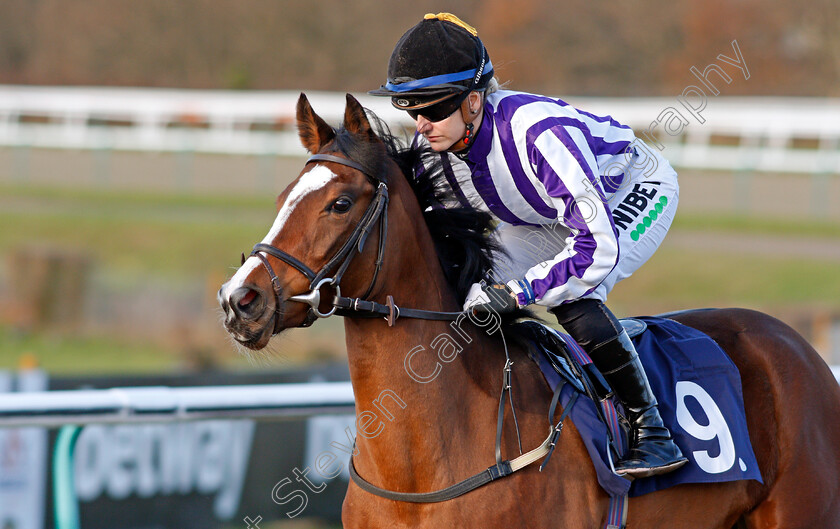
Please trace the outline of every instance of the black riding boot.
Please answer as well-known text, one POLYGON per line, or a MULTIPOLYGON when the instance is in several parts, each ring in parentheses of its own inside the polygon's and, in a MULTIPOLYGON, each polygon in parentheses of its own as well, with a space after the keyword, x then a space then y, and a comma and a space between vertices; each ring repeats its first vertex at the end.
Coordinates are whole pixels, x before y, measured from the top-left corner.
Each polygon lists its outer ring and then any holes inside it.
POLYGON ((673 441, 669 431, 664 425, 646 375, 633 344, 615 316, 598 300, 585 299, 551 309, 563 327, 587 352, 624 406, 630 427, 629 450, 615 466, 616 473, 633 478, 643 477, 670 472, 685 464, 687 460, 673 441))

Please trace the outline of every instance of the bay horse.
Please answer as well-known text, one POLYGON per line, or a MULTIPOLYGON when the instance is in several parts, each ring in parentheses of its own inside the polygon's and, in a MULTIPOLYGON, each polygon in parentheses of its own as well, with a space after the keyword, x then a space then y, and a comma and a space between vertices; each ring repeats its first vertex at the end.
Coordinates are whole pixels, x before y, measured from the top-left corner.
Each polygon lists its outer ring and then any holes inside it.
MULTIPOLYGON (((467 287, 491 266, 485 234, 488 219, 477 212, 432 207, 441 190, 412 171, 412 148, 398 148, 392 136, 348 93, 343 126, 335 130, 316 114, 302 93, 297 106, 298 133, 303 146, 313 154, 296 180, 277 197, 277 217, 268 234, 219 292, 227 331, 243 346, 258 351, 282 330, 305 325, 336 310, 321 294, 334 293, 363 303, 361 307, 344 306, 347 354, 357 407, 356 470, 368 482, 391 491, 424 492, 445 488, 493 464, 499 396, 507 347, 514 366, 512 396, 524 450, 542 443, 549 423, 546 414, 552 394, 523 347, 473 326, 466 347, 434 348, 434 340, 453 334, 451 322, 408 317, 410 309, 458 313, 467 287), (387 307, 388 317, 353 317, 370 307, 387 307), (384 414, 361 411, 383 401, 382 394, 391 396, 384 414)), ((709 529, 840 528, 840 388, 825 363, 803 338, 782 322, 762 313, 737 308, 681 312, 672 318, 709 335, 726 351, 740 371, 749 432, 764 482, 752 481, 682 485, 632 498, 627 519, 629 528, 709 529)), ((609 499, 597 483, 593 466, 574 423, 569 421, 544 471, 534 465, 451 500, 435 503, 414 503, 381 498, 350 482, 342 508, 344 528, 539 527, 593 528, 605 522, 609 499)), ((501 446, 506 457, 520 453, 518 433, 509 427, 513 415, 508 407, 501 446)))

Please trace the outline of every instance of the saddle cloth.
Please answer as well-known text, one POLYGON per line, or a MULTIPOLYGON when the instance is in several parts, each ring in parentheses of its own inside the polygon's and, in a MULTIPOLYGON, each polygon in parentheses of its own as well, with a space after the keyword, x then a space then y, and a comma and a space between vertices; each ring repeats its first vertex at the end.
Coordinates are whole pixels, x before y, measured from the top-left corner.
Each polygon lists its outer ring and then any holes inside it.
MULTIPOLYGON (((703 333, 672 320, 658 317, 636 318, 634 343, 647 373, 664 422, 689 462, 679 469, 670 473, 631 481, 615 474, 611 467, 617 456, 610 448, 610 431, 598 412, 602 408, 590 399, 581 397, 574 405, 569 415, 581 435, 594 464, 601 487, 612 496, 628 495, 637 496, 684 483, 703 483, 732 481, 746 479, 762 480, 749 437, 744 411, 742 392, 738 370, 718 344, 703 333), (639 319, 647 326, 638 326, 639 319)), ((562 382, 568 382, 562 390, 559 401, 565 406, 575 391, 581 391, 581 382, 565 360, 557 360, 564 356, 579 366, 591 362, 585 352, 569 336, 534 321, 522 324, 544 328, 535 334, 550 338, 535 340, 532 358, 539 366, 552 391, 562 382), (557 356, 556 347, 561 340, 569 354, 557 356)), ((626 436, 620 427, 620 443, 626 448, 626 436)), ((620 404, 615 400, 616 407, 621 411, 620 404)), ((585 370, 590 373, 594 365, 585 370)))

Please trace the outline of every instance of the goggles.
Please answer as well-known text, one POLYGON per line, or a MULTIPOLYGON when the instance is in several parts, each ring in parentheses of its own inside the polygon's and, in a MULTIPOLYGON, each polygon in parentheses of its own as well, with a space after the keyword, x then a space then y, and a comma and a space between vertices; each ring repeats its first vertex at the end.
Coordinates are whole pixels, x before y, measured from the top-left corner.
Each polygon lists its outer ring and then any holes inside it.
POLYGON ((447 118, 457 111, 469 93, 469 91, 465 91, 454 96, 429 106, 418 108, 406 109, 406 111, 412 119, 417 120, 419 116, 422 116, 431 122, 438 122, 447 118))

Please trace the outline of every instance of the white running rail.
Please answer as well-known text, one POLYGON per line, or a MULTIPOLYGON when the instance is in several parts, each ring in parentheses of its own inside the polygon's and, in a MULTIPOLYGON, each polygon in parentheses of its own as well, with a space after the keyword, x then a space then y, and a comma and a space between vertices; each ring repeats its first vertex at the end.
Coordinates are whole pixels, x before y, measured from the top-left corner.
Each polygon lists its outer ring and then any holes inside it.
MULTIPOLYGON (((92 390, 77 390, 18 393, 0 393, 0 427, 42 427, 55 428, 70 424, 81 425, 111 423, 149 423, 212 419, 249 419, 272 420, 298 419, 319 415, 354 414, 354 398, 350 382, 311 383, 233 386, 169 387, 134 387, 92 390)), ((831 366, 834 376, 840 383, 840 366, 831 366)))
MULTIPOLYGON (((83 87, 48 87, 0 85, 0 146, 68 149, 222 153, 230 154, 304 156, 294 128, 295 105, 299 92, 178 90, 174 89, 83 87)), ((831 174, 840 174, 840 99, 752 97, 710 97, 703 108, 692 115, 676 98, 603 98, 567 97, 567 102, 597 115, 609 115, 630 126, 649 143, 659 140, 673 166, 693 168, 831 174), (665 131, 664 122, 676 110, 686 123, 672 136, 665 131), (658 133, 656 140, 643 134, 658 120, 652 130, 658 133)), ((341 93, 309 92, 308 96, 316 111, 334 126, 341 122, 346 98, 341 93)), ((391 107, 389 100, 356 93, 358 99, 394 128, 413 129, 413 123, 406 114, 391 107)))
POLYGON ((69 424, 81 425, 109 423, 151 423, 211 419, 299 419, 317 415, 354 414, 354 398, 350 382, 313 383, 228 386, 176 387, 133 387, 91 390, 76 390, 15 393, 0 393, 0 427, 59 427, 69 424))

